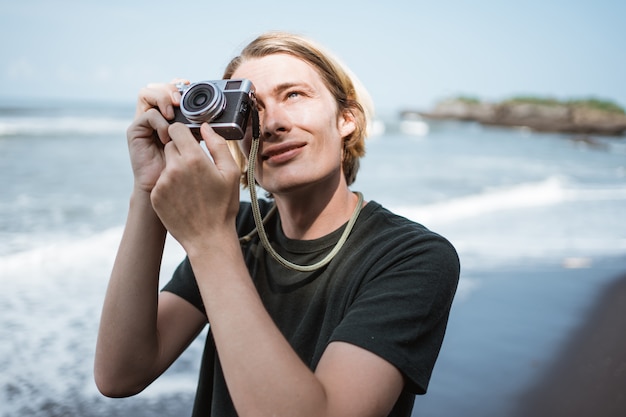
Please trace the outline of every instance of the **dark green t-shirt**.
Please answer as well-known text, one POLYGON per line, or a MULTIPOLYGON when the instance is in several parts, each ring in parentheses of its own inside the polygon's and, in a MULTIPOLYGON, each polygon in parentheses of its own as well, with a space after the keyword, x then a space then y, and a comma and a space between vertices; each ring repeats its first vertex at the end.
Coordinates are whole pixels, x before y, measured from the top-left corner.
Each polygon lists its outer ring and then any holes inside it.
MULTIPOLYGON (((390 416, 410 416, 415 394, 424 394, 443 340, 451 305, 459 278, 459 261, 456 251, 446 239, 422 226, 390 212, 372 200, 364 207, 345 245, 329 264, 317 271, 305 273, 287 269, 274 260, 263 247, 257 236, 242 247, 246 263, 264 305, 278 327, 304 362, 314 371, 328 344, 333 341, 342 341, 356 345, 374 353, 396 366, 405 376, 405 388, 390 416)), ((204 355, 193 416, 236 416, 209 333, 204 355)), ((309 265, 321 259, 333 249, 345 226, 320 239, 305 241, 288 239, 282 232, 279 215, 275 214, 265 226, 273 247, 284 257, 294 263, 309 265)), ((173 278, 163 289, 185 298, 204 313, 204 306, 189 262, 186 258, 175 272, 173 278)), ((255 228, 250 203, 242 203, 237 221, 238 235, 243 236, 255 228)), ((262 213, 269 210, 269 203, 261 200, 262 213)))

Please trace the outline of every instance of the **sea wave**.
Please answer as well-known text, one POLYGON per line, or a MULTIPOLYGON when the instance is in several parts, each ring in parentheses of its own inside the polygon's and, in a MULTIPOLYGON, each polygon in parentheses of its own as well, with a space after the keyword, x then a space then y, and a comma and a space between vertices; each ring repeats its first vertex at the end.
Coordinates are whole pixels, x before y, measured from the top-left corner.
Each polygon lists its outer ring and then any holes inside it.
MULTIPOLYGON (((611 251, 626 246, 626 239, 619 232, 623 229, 617 217, 613 219, 614 214, 626 201, 626 184, 580 184, 565 176, 552 176, 540 181, 523 183, 503 188, 490 188, 478 193, 430 204, 388 206, 396 213, 429 227, 458 242, 471 242, 472 256, 484 257, 493 255, 493 246, 499 244, 505 235, 515 239, 503 248, 507 259, 518 256, 531 247, 539 253, 547 253, 550 248, 571 248, 581 239, 586 247, 596 246, 598 251, 611 251), (569 230, 582 222, 581 215, 586 209, 589 214, 584 219, 587 232, 569 230), (478 240, 490 243, 484 249, 478 244, 478 240), (543 235, 542 240, 528 243, 538 235, 543 235), (601 239, 595 235, 605 233, 601 239)), ((4 233, 7 239, 4 254, 0 253, 0 276, 14 275, 19 276, 24 275, 24 268, 32 270, 30 276, 37 276, 39 272, 32 269, 38 266, 48 271, 58 268, 86 269, 95 264, 102 265, 104 261, 111 262, 122 232, 122 225, 91 235, 85 229, 82 236, 77 236, 75 231, 64 233, 42 230, 35 233, 4 233), (81 266, 81 259, 87 264, 81 266)), ((184 255, 182 250, 175 251, 166 264, 173 268, 184 255)), ((177 248, 177 242, 168 237, 171 248, 177 248)))
POLYGON ((573 184, 568 178, 561 176, 552 176, 540 181, 517 184, 509 187, 487 189, 477 194, 451 199, 436 203, 418 206, 399 206, 394 208, 396 212, 415 221, 427 223, 446 223, 505 210, 515 210, 559 204, 569 201, 612 200, 626 200, 626 186, 605 186, 599 185, 586 187, 573 184))
MULTIPOLYGON (((145 405, 168 396, 176 396, 179 403, 191 403, 197 380, 197 369, 202 350, 201 340, 196 341, 168 371, 165 375, 135 399, 126 401, 105 399, 97 391, 93 378, 93 362, 99 318, 108 279, 122 232, 122 227, 116 227, 87 238, 71 240, 62 238, 55 244, 0 257, 0 282, 4 290, 0 296, 0 341, 0 416, 33 415, 101 416, 108 415, 154 415, 150 413, 116 412, 117 408, 127 409, 135 404, 145 405)), ((175 242, 168 239, 163 274, 169 277, 182 256, 175 242)))
POLYGON ((540 181, 523 183, 505 188, 492 188, 476 194, 426 205, 392 207, 395 212, 424 225, 443 235, 451 241, 459 253, 462 265, 469 269, 530 262, 546 262, 559 263, 568 268, 590 266, 592 257, 617 256, 626 252, 626 230, 621 220, 621 213, 626 202, 626 184, 582 184, 567 176, 553 176, 540 181))
MULTIPOLYGON (((61 277, 66 283, 74 279, 82 281, 87 271, 91 275, 98 274, 104 271, 106 276, 110 270, 121 238, 123 227, 119 226, 82 238, 74 239, 70 236, 64 236, 58 235, 55 243, 50 243, 50 239, 39 240, 34 236, 33 241, 46 243, 20 252, 0 256, 0 283, 5 280, 18 279, 23 282, 27 280, 37 284, 46 285, 56 282, 61 277)), ((178 263, 182 260, 184 253, 176 241, 168 235, 162 269, 164 275, 169 277, 178 263)))
POLYGON ((0 119, 0 137, 25 136, 40 136, 61 137, 80 135, 100 135, 123 134, 132 120, 126 118, 95 116, 86 117, 82 116, 63 116, 55 117, 41 116, 39 117, 26 117, 4 118, 0 119))
MULTIPOLYGON (((98 397, 92 375, 92 365, 98 320, 108 279, 122 233, 122 227, 118 226, 85 238, 71 240, 69 236, 59 236, 57 242, 0 257, 0 282, 5 290, 0 296, 0 307, 4 313, 0 320, 0 368, 0 404, 10 404, 13 415, 25 415, 19 410, 42 409, 57 398, 66 398, 70 395, 86 398, 98 397)), ((167 282, 183 255, 179 245, 168 237, 162 269, 162 283, 167 282)), ((192 393, 195 380, 195 371, 184 369, 185 376, 167 378, 164 382, 170 392, 192 393)), ((193 353, 198 356, 199 346, 193 353)))

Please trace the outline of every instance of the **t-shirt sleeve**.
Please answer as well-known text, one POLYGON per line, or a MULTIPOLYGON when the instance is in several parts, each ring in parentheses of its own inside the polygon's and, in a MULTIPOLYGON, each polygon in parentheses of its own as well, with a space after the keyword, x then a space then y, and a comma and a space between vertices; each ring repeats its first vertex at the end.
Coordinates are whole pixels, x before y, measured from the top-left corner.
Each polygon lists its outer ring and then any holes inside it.
MULTIPOLYGON (((200 294, 199 288, 188 257, 185 257, 174 272, 172 278, 161 290, 176 294, 189 302, 206 315, 205 307, 200 294)), ((239 211, 236 222, 238 235, 242 236, 252 231, 255 227, 250 203, 246 202, 241 202, 239 211)), ((262 215, 266 214, 273 205, 266 200, 260 199, 259 203, 262 215)))
POLYGON ((382 266, 364 282, 344 318, 333 334, 331 341, 342 341, 356 345, 374 353, 396 366, 406 377, 407 389, 417 394, 425 393, 442 344, 452 302, 458 283, 460 267, 457 253, 450 243, 442 237, 433 233, 418 238, 414 245, 406 241, 381 259, 382 266))
POLYGON ((204 304, 202 299, 200 293, 189 259, 186 257, 175 270, 171 279, 161 290, 173 293, 188 301, 204 314, 206 315, 204 304))

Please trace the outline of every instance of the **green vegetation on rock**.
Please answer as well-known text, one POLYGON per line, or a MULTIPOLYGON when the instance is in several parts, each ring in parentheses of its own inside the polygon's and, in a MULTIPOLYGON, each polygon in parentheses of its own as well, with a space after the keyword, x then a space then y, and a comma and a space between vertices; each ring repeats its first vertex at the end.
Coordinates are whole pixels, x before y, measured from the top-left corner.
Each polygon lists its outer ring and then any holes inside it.
POLYGON ((462 102, 468 104, 480 104, 481 100, 477 97, 473 96, 463 95, 461 96, 455 97, 454 100, 462 102))
POLYGON ((567 103, 572 106, 581 107, 609 112, 611 113, 626 114, 625 110, 621 107, 615 103, 607 100, 593 99, 583 99, 581 100, 571 100, 567 103))
POLYGON ((558 100, 551 98, 538 97, 530 96, 517 96, 504 101, 503 104, 528 104, 550 106, 556 106, 567 105, 567 103, 562 102, 558 100))
MULTIPOLYGON (((528 104, 546 106, 563 106, 597 110, 611 113, 626 114, 625 110, 613 101, 602 99, 592 98, 582 99, 560 100, 548 97, 528 96, 517 96, 504 100, 499 104, 528 104)), ((463 95, 454 98, 454 100, 468 104, 480 104, 481 100, 474 96, 463 95)))
POLYGON ((439 102, 431 113, 425 113, 424 116, 439 119, 452 119, 478 122, 486 125, 509 126, 524 126, 536 131, 551 132, 561 132, 579 134, 597 134, 617 136, 622 136, 626 131, 626 113, 624 109, 612 101, 594 98, 560 100, 548 97, 524 95, 509 98, 500 102, 483 101, 473 96, 462 95, 439 102))

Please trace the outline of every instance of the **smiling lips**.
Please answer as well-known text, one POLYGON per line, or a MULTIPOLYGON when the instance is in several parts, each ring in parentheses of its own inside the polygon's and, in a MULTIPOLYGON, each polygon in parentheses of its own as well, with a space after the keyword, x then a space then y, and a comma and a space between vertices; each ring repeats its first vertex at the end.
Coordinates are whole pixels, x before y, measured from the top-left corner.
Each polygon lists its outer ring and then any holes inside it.
POLYGON ((285 162, 291 159, 296 156, 305 145, 305 143, 284 143, 268 146, 261 155, 261 160, 276 164, 285 162))

